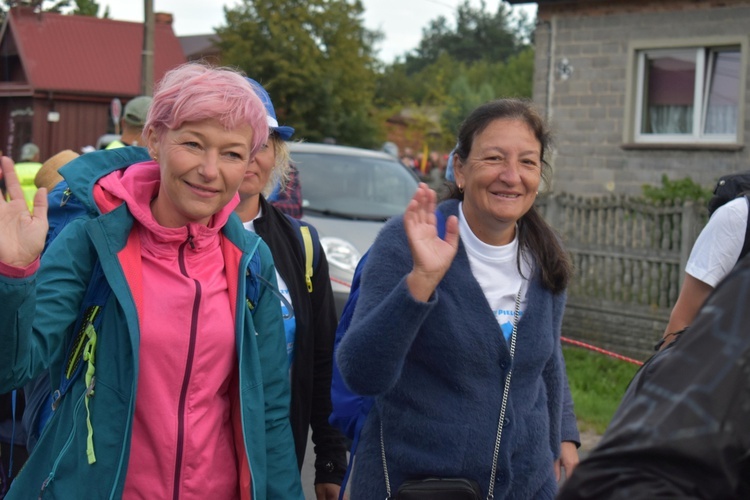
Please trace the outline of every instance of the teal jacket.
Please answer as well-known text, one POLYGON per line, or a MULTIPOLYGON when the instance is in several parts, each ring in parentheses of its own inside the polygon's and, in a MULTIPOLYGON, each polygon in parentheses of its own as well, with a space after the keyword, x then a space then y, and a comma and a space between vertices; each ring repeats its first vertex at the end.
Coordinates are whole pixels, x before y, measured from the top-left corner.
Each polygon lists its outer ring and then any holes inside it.
MULTIPOLYGON (((49 369, 53 389, 59 386, 60 375, 93 266, 98 259, 112 291, 102 313, 95 353, 96 379, 94 395, 87 399, 84 377, 80 376, 63 398, 6 498, 112 499, 121 497, 127 472, 132 422, 135 406, 138 365, 139 326, 136 307, 116 252, 125 247, 134 220, 124 204, 107 214, 94 216, 96 209, 92 194, 94 183, 107 173, 149 159, 145 149, 131 147, 86 154, 61 171, 73 192, 91 212, 91 216, 74 219, 48 248, 37 273, 25 278, 0 277, 0 393, 19 387, 49 369), (89 465, 86 451, 93 445, 97 460, 89 465)), ((284 334, 278 299, 268 287, 263 287, 252 315, 245 294, 245 271, 254 252, 260 252, 263 279, 275 285, 275 272, 270 251, 260 238, 244 229, 240 220, 233 214, 221 232, 232 247, 229 252, 238 256, 237 262, 227 262, 227 276, 240 276, 228 289, 236 289, 236 345, 239 368, 237 398, 243 442, 238 445, 248 461, 252 500, 303 499, 289 421, 289 385, 284 334)))

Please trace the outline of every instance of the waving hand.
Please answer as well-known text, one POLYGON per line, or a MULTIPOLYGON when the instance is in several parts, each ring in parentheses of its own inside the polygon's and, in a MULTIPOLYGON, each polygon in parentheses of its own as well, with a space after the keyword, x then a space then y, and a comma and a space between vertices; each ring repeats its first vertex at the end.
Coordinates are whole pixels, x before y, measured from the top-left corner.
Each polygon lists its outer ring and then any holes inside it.
POLYGON ((39 257, 43 249, 48 228, 47 215, 47 193, 45 188, 38 189, 34 199, 34 209, 33 214, 29 212, 20 183, 15 171, 13 162, 8 157, 2 157, 0 161, 1 165, 1 177, 5 180, 9 201, 0 196, 0 262, 17 267, 26 267, 39 257))
POLYGON ((407 279, 407 283, 414 299, 424 301, 428 300, 449 268, 458 249, 458 219, 454 216, 450 216, 446 221, 445 239, 440 238, 437 231, 437 218, 435 214, 436 202, 436 193, 429 188, 425 183, 420 183, 419 187, 409 204, 404 215, 404 224, 414 264, 413 268, 407 279))

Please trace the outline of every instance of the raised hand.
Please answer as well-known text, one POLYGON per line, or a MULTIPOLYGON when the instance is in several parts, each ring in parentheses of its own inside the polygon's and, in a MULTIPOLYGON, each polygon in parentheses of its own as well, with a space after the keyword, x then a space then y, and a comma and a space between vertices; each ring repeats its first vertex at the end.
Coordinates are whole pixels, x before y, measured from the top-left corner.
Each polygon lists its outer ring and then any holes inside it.
POLYGON ((421 183, 404 213, 404 226, 412 255, 414 266, 407 279, 407 283, 411 292, 415 299, 427 302, 449 268, 456 254, 458 246, 458 222, 456 216, 450 216, 446 221, 445 240, 439 237, 437 229, 437 219, 435 212, 437 195, 426 184, 421 183))
POLYGON ((43 249, 48 228, 47 215, 47 193, 45 188, 38 189, 34 199, 34 209, 33 214, 29 212, 19 180, 16 174, 12 160, 3 156, 0 160, 1 167, 0 177, 5 180, 9 201, 4 197, 0 197, 0 262, 16 267, 26 267, 39 257, 43 249))

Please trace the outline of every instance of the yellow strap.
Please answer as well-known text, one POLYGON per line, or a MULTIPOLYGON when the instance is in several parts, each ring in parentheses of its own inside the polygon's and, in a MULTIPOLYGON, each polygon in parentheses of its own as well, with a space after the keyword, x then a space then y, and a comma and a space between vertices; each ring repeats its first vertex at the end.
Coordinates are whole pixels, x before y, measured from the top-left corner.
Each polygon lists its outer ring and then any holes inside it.
POLYGON ((86 328, 86 333, 89 339, 84 349, 84 361, 88 361, 84 379, 86 386, 86 392, 84 400, 87 415, 86 419, 87 431, 87 446, 86 451, 88 463, 91 465, 96 462, 93 440, 93 427, 91 423, 91 415, 89 407, 89 398, 94 395, 95 373, 95 355, 97 335, 93 326, 90 322, 86 328))
POLYGON ((312 280, 313 272, 313 250, 311 233, 308 227, 303 225, 300 229, 304 244, 305 258, 305 276, 308 292, 312 294, 313 288, 312 280))

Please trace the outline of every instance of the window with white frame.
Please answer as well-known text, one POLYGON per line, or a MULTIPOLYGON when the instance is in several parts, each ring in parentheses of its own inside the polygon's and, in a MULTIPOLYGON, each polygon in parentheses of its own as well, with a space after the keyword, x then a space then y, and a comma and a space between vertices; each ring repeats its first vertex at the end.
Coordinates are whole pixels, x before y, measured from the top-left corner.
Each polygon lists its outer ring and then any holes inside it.
POLYGON ((637 70, 637 82, 635 120, 635 142, 650 143, 738 143, 738 130, 740 117, 741 53, 739 45, 712 47, 695 47, 640 50, 636 52, 637 70))

